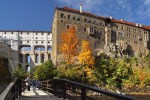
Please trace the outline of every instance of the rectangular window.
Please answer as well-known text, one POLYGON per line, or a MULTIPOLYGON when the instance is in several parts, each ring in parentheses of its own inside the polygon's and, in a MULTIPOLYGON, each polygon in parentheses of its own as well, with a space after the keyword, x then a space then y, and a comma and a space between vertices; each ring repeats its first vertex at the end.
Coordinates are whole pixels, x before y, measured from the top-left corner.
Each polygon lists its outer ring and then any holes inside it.
POLYGON ((134 44, 137 44, 137 41, 134 41, 134 44))
POLYGON ((84 28, 84 32, 86 32, 86 28, 84 28))
POLYGON ((67 29, 69 29, 69 27, 71 26, 67 25, 67 29))
POLYGON ((130 31, 130 28, 127 28, 127 31, 130 31))
POLYGON ((82 19, 78 18, 77 17, 77 21, 80 21, 82 19))
POLYGON ((87 20, 87 18, 85 18, 84 21, 85 23, 87 20))
POLYGON ((68 15, 68 19, 70 19, 70 15, 68 15))
POLYGON ((122 25, 121 27, 122 31, 124 28, 122 25))
POLYGON ((75 20, 75 17, 73 17, 73 20, 75 20))
POLYGON ((63 12, 62 14, 61 12, 61 18, 65 17, 64 16, 63 12))
POLYGON ((124 38, 124 33, 122 32, 118 32, 118 37, 117 35, 118 39, 119 40, 125 39, 124 38))

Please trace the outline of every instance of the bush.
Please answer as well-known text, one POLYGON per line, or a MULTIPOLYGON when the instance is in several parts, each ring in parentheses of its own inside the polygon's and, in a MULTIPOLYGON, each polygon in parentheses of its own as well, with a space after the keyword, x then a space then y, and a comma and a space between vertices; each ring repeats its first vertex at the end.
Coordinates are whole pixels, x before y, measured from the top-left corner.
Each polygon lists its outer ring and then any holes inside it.
POLYGON ((104 54, 99 55, 101 56, 96 57, 95 62, 95 74, 97 82, 97 83, 100 87, 104 87, 108 89, 118 89, 116 88, 121 89, 123 85, 123 83, 124 81, 129 79, 130 75, 132 75, 132 69, 129 64, 124 61, 124 59, 115 59, 111 58, 108 56, 104 54))
POLYGON ((56 76, 54 65, 53 66, 52 61, 49 60, 47 61, 41 65, 37 67, 36 71, 35 69, 34 77, 39 80, 45 80, 54 78, 54 76, 56 76))
POLYGON ((28 76, 28 73, 23 69, 21 65, 20 65, 16 67, 13 73, 14 76, 19 78, 24 79, 28 76))
MULTIPOLYGON (((65 64, 57 66, 57 78, 62 78, 78 82, 88 84, 93 84, 94 82, 94 77, 90 75, 92 74, 89 73, 89 69, 84 66, 79 64, 77 65, 68 65, 65 64)), ((91 69, 90 72, 92 73, 91 69)))

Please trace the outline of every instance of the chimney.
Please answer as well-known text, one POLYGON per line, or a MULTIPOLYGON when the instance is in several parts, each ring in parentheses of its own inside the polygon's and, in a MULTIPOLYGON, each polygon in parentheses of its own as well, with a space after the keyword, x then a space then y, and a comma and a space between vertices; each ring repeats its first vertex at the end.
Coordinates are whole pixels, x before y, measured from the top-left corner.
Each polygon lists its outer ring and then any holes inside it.
POLYGON ((82 4, 80 4, 80 13, 82 13, 82 4))
POLYGON ((138 27, 138 23, 136 23, 137 28, 138 27))
POLYGON ((112 16, 110 16, 110 19, 112 19, 112 16))
POLYGON ((139 24, 139 27, 142 27, 142 24, 139 24))

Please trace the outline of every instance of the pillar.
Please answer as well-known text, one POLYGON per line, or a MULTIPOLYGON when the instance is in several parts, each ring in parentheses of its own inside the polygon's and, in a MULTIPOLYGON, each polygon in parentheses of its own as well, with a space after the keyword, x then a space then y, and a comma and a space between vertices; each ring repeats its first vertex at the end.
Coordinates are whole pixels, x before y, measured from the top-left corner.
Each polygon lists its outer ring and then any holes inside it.
POLYGON ((106 24, 105 29, 105 46, 109 45, 108 44, 108 36, 107 38, 108 34, 108 28, 106 24))
POLYGON ((41 63, 41 53, 39 53, 39 61, 37 62, 41 63))

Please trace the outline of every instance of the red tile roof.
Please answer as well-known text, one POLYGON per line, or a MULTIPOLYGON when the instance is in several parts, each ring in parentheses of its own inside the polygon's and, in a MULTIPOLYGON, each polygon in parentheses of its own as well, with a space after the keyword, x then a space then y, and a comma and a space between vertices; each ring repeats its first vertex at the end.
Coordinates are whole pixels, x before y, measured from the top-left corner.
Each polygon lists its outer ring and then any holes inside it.
MULTIPOLYGON (((84 15, 94 17, 98 19, 103 19, 104 21, 107 17, 98 16, 90 13, 88 12, 84 12, 84 10, 81 14, 79 10, 71 9, 73 8, 64 7, 62 8, 56 8, 58 9, 71 12, 84 15)), ((136 24, 132 22, 128 22, 124 20, 119 20, 113 19, 110 21, 123 24, 134 26, 137 27, 139 26, 136 26, 136 24)), ((150 26, 143 26, 142 24, 141 28, 143 28, 147 30, 150 30, 150 26)))
POLYGON ((150 30, 150 26, 143 26, 144 28, 150 30))

